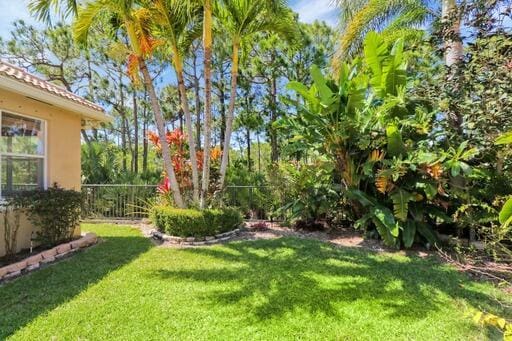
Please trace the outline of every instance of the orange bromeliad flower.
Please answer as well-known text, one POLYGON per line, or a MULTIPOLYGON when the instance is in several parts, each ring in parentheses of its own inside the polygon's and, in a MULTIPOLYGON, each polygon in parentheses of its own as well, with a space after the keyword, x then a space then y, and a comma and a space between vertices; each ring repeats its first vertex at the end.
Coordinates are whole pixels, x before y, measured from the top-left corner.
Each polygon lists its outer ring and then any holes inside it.
POLYGON ((150 131, 148 133, 148 138, 151 143, 159 150, 161 147, 160 143, 160 139, 158 135, 154 132, 150 131))
POLYGON ((222 154, 222 152, 220 146, 216 146, 211 150, 211 154, 210 154, 212 162, 213 161, 219 160, 222 154))
POLYGON ((370 161, 374 161, 374 162, 378 161, 382 161, 385 155, 385 153, 378 150, 373 150, 370 155, 369 158, 370 161))
POLYGON ((432 177, 437 180, 442 176, 443 171, 442 166, 440 163, 437 163, 431 166, 428 166, 426 170, 428 174, 432 177))

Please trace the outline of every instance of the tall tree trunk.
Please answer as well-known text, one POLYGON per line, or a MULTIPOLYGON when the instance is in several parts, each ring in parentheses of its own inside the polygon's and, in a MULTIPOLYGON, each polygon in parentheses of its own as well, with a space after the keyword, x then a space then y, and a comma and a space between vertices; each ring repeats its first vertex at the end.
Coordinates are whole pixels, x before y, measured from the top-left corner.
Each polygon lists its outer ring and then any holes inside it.
POLYGON ((138 114, 137 95, 136 91, 133 91, 133 113, 134 135, 134 144, 132 160, 133 166, 132 168, 134 173, 138 174, 139 152, 139 121, 138 114))
POLYGON ((204 0, 203 38, 204 54, 204 67, 205 89, 204 141, 203 167, 202 186, 201 190, 200 207, 205 209, 209 185, 210 167, 210 155, 211 133, 212 100, 211 66, 212 56, 212 46, 213 42, 212 35, 212 13, 211 0, 204 0))
MULTIPOLYGON (((463 45, 461 37, 461 23, 459 10, 457 6, 456 0, 442 0, 442 15, 444 46, 444 57, 446 66, 449 68, 447 76, 447 82, 451 87, 449 96, 452 98, 460 98, 461 87, 459 79, 461 70, 460 69, 463 58, 463 45)), ((454 129, 462 136, 463 130, 462 126, 463 122, 462 114, 459 109, 454 106, 450 105, 448 117, 454 129)))
POLYGON ((88 146, 89 150, 92 150, 92 145, 89 137, 84 129, 81 129, 81 132, 83 140, 85 141, 87 146, 88 146))
POLYGON ((276 80, 273 75, 270 81, 270 88, 271 92, 270 95, 270 99, 271 103, 270 108, 271 113, 269 130, 270 134, 271 150, 271 161, 274 163, 278 161, 279 155, 278 147, 277 134, 275 130, 274 125, 277 119, 277 93, 276 80))
MULTIPOLYGON (((90 58, 89 52, 86 52, 87 69, 88 69, 87 73, 88 83, 88 91, 89 99, 93 102, 95 102, 94 90, 93 77, 93 73, 90 58)), ((93 127, 92 129, 94 141, 98 141, 98 133, 97 128, 93 127)))
MULTIPOLYGON (((126 136, 127 146, 127 150, 128 150, 130 155, 133 156, 133 146, 131 133, 130 128, 129 119, 127 115, 125 119, 126 136)), ((133 166, 132 168, 133 162, 133 160, 130 160, 130 169, 133 173, 133 166)))
POLYGON ((201 108, 200 89, 199 78, 197 75, 197 57, 198 56, 194 55, 193 60, 193 77, 195 97, 195 105, 196 123, 195 121, 196 129, 196 146, 199 151, 201 148, 201 108))
POLYGON ((127 170, 127 164, 126 141, 126 132, 127 128, 126 121, 126 116, 124 102, 124 94, 122 80, 122 71, 123 70, 119 69, 119 79, 120 85, 119 89, 120 101, 119 109, 118 111, 121 117, 121 139, 122 161, 122 168, 125 173, 127 170))
POLYGON ((142 164, 143 170, 141 171, 145 174, 146 174, 148 169, 148 136, 147 137, 148 131, 148 115, 147 108, 145 104, 147 100, 147 90, 145 90, 144 95, 143 117, 143 133, 142 131, 143 139, 143 157, 142 164))
POLYGON ((247 164, 249 172, 251 172, 251 137, 250 130, 247 126, 246 130, 246 134, 247 150, 247 164))
POLYGON ((257 133, 256 138, 257 136, 257 140, 258 156, 258 170, 261 174, 261 147, 259 133, 257 133))
POLYGON ((221 190, 224 186, 227 169, 229 158, 229 154, 231 139, 232 129, 234 117, 234 112, 236 101, 237 87, 237 83, 239 63, 239 55, 240 41, 236 36, 233 40, 232 62, 231 75, 231 85, 230 100, 226 122, 226 126, 225 137, 223 145, 222 158, 220 170, 220 176, 219 187, 221 190))
POLYGON ((220 126, 220 145, 223 150, 224 147, 225 136, 226 126, 226 111, 225 98, 226 100, 224 76, 221 70, 220 74, 219 89, 219 105, 220 121, 221 119, 220 126))
POLYGON ((169 146, 166 142, 166 132, 164 120, 155 90, 146 64, 143 58, 139 58, 139 65, 143 78, 151 103, 155 118, 155 122, 161 143, 162 157, 163 157, 164 167, 170 182, 175 204, 180 208, 185 208, 185 206, 180 190, 172 162, 170 150, 169 146))
POLYGON ((184 124, 183 120, 184 114, 183 110, 180 107, 178 114, 178 124, 180 131, 184 132, 184 124))
POLYGON ((173 59, 178 81, 178 87, 181 97, 181 106, 185 116, 188 140, 190 153, 190 157, 192 172, 193 194, 193 198, 194 202, 199 203, 199 182, 198 169, 196 155, 196 150, 192 124, 192 119, 189 107, 183 72, 183 65, 181 60, 177 48, 174 51, 173 59))

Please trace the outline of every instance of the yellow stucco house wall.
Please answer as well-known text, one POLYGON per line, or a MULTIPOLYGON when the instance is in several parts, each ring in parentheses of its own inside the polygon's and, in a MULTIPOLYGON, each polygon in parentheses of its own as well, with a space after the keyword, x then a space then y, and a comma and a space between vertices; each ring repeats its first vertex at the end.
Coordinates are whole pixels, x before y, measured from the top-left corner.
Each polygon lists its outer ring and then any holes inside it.
MULTIPOLYGON (((97 123, 110 120, 102 108, 64 89, 28 73, 8 63, 0 61, 0 123, 1 127, 0 142, 0 200, 10 193, 24 187, 48 187, 55 183, 66 189, 80 190, 81 180, 81 162, 80 158, 81 130, 97 123)), ((29 248, 32 234, 34 230, 26 218, 22 217, 17 240, 18 250, 29 248)), ((0 257, 5 254, 3 215, 0 220, 0 257)))

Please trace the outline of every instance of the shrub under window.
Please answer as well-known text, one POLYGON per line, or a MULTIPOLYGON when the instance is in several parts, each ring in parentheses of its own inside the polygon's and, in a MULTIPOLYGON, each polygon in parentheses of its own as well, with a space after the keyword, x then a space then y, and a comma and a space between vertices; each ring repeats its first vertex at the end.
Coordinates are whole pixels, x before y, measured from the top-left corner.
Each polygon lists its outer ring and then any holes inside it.
POLYGON ((82 193, 72 190, 66 190, 55 185, 47 190, 38 189, 29 191, 20 194, 24 197, 24 205, 27 209, 28 218, 34 225, 40 229, 37 235, 37 240, 43 245, 48 246, 52 246, 64 241, 70 240, 73 236, 73 232, 79 223, 83 204, 83 198, 82 193))

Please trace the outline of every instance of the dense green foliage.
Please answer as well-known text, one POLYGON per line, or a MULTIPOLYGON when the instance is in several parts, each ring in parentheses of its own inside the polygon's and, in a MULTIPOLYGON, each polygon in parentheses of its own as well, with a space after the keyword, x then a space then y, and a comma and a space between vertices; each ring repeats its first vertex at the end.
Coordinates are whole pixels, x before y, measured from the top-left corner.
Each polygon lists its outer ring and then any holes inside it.
POLYGON ((192 209, 179 209, 164 205, 156 205, 151 209, 150 218, 153 223, 159 230, 172 236, 187 237, 200 237, 211 236, 233 230, 240 226, 242 222, 242 218, 238 210, 233 208, 211 209, 200 210, 192 209))

